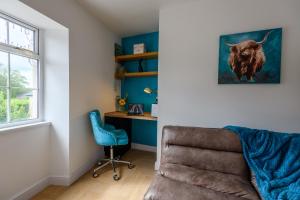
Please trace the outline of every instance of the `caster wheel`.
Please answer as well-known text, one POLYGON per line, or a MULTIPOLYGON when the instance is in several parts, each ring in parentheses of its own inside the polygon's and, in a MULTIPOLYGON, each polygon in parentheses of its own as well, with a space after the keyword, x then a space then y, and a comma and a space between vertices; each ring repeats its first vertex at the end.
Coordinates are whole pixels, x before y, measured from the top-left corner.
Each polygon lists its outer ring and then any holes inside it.
POLYGON ((132 163, 128 165, 129 170, 130 169, 132 169, 136 166, 134 165, 132 163))
POLYGON ((99 175, 99 174, 95 172, 94 174, 93 172, 93 178, 97 178, 99 175))
POLYGON ((120 177, 117 175, 113 175, 113 179, 116 181, 120 180, 120 177))

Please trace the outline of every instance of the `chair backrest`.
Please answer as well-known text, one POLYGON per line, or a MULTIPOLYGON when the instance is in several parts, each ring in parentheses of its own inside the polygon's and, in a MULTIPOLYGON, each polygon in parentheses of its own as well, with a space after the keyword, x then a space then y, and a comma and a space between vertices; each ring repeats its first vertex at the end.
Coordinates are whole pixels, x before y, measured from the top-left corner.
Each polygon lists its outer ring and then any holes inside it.
POLYGON ((102 128, 102 124, 103 124, 101 119, 101 115, 99 110, 96 109, 89 112, 89 117, 91 121, 92 125, 94 123, 101 126, 102 128))
POLYGON ((113 131, 109 130, 107 130, 104 128, 104 124, 101 120, 101 118, 99 110, 94 110, 89 112, 89 116, 91 123, 94 137, 97 144, 103 146, 112 146, 117 144, 117 141, 113 131))
POLYGON ((98 144, 101 143, 100 138, 101 137, 99 137, 102 131, 104 131, 103 128, 103 124, 101 120, 101 116, 99 110, 93 110, 89 112, 89 116, 92 127, 93 132, 94 136, 95 139, 98 144))

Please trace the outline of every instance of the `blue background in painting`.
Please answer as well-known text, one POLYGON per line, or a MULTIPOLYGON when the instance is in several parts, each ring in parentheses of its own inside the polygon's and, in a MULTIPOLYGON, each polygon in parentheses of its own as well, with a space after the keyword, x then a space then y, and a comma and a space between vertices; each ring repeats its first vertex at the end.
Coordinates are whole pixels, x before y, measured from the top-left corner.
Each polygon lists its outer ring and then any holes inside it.
POLYGON ((281 50, 282 32, 282 28, 278 28, 276 29, 272 29, 252 32, 242 33, 233 34, 220 36, 219 63, 219 76, 218 78, 219 84, 250 83, 280 83, 281 50), (263 45, 263 50, 266 58, 266 62, 263 66, 261 71, 256 73, 253 81, 247 81, 244 76, 241 81, 238 80, 234 72, 232 72, 229 63, 228 65, 228 60, 230 53, 230 48, 224 43, 226 42, 235 44, 241 42, 245 40, 249 40, 261 41, 264 37, 268 31, 272 31, 267 40, 263 45))
MULTIPOLYGON (((145 77, 127 78, 122 80, 121 89, 121 94, 123 98, 128 93, 128 103, 140 103, 144 104, 144 109, 147 113, 151 111, 151 104, 155 102, 157 94, 148 94, 144 93, 144 88, 149 87, 152 89, 157 90, 158 81, 156 76, 151 77, 145 77)), ((132 125, 132 142, 135 143, 153 146, 157 145, 157 121, 133 120, 132 125)), ((133 44, 143 43, 145 44, 147 52, 154 52, 158 51, 158 32, 144 34, 122 38, 122 48, 124 54, 133 54, 133 44)), ((144 60, 142 66, 143 64, 144 71, 158 71, 158 59, 150 59, 148 60, 144 60)), ((128 61, 121 64, 126 68, 127 72, 138 72, 138 60, 135 61, 128 61)))

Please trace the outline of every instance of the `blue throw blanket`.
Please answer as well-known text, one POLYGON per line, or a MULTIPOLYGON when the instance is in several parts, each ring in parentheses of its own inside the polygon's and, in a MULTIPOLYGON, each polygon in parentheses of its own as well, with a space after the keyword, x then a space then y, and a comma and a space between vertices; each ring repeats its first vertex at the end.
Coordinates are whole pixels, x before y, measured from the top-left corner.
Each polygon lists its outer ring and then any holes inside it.
POLYGON ((226 126, 225 128, 230 130, 239 135, 243 150, 244 157, 246 160, 251 170, 255 173, 258 187, 261 195, 264 200, 300 200, 300 134, 294 134, 280 133, 263 130, 259 130, 233 126, 226 126))

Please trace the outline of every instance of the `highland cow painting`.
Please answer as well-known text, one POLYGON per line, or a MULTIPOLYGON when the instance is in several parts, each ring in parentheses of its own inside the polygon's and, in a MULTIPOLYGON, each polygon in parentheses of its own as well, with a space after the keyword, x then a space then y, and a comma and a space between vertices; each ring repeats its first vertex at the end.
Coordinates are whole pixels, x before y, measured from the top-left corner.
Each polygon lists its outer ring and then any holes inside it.
POLYGON ((273 29, 250 32, 225 35, 220 36, 219 63, 219 67, 218 84, 244 84, 267 83, 280 83, 281 57, 282 28, 276 28, 278 29, 273 29))

